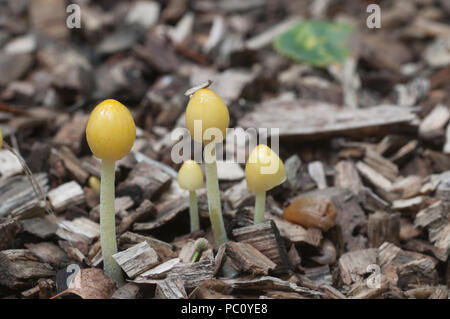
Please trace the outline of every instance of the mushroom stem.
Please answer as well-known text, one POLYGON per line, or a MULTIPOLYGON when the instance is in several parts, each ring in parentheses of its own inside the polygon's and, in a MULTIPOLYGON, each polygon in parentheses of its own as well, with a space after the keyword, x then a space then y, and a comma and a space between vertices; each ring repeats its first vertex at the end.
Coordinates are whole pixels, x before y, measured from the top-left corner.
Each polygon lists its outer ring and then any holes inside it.
POLYGON ((198 206, 196 192, 197 191, 193 190, 189 191, 190 203, 190 217, 191 233, 196 231, 200 229, 199 220, 198 206))
POLYGON ((121 268, 113 258, 112 255, 117 253, 117 248, 115 224, 114 188, 115 174, 115 161, 103 159, 102 162, 100 196, 100 220, 101 244, 104 268, 105 274, 115 281, 119 287, 124 283, 121 268))
POLYGON ((255 203, 254 218, 254 224, 256 224, 260 223, 264 221, 265 205, 266 193, 265 191, 261 191, 256 193, 255 203))
POLYGON ((217 246, 219 246, 228 240, 227 237, 224 225, 222 214, 220 198, 219 185, 217 173, 216 155, 215 148, 215 143, 214 146, 210 152, 206 151, 205 154, 205 169, 209 214, 215 240, 217 246))

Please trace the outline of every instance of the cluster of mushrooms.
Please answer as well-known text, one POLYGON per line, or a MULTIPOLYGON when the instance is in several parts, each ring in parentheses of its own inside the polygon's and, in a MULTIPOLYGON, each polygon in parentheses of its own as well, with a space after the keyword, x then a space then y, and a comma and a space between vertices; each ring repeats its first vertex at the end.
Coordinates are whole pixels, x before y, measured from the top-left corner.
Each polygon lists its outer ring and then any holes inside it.
MULTIPOLYGON (((136 127, 131 114, 125 106, 116 100, 108 99, 97 105, 90 115, 86 129, 87 142, 93 154, 102 161, 100 188, 100 216, 101 246, 105 273, 120 286, 124 283, 121 268, 112 257, 117 251, 115 224, 115 163, 129 153, 134 143, 136 135, 136 127)), ((209 214, 215 240, 218 246, 227 241, 227 237, 222 216, 215 150, 216 144, 222 141, 229 123, 229 112, 221 98, 214 92, 207 88, 203 88, 191 95, 186 111, 186 126, 195 140, 204 143, 205 172, 209 214), (222 137, 208 137, 204 138, 203 133, 210 128, 219 129, 222 133, 222 137), (194 134, 194 121, 201 121, 203 131, 201 138, 194 134)), ((285 180, 285 168, 279 157, 266 145, 258 145, 251 153, 245 167, 246 178, 248 186, 256 195, 254 217, 254 224, 264 221, 265 201, 265 195, 267 191, 280 184, 285 180), (269 166, 275 162, 277 168, 276 172, 264 173, 263 168, 269 166)), ((203 186, 203 173, 198 163, 189 159, 181 167, 178 174, 178 180, 180 187, 189 191, 190 205, 190 220, 191 232, 197 231, 200 227, 196 191, 203 186)), ((3 143, 2 134, 0 129, 0 149, 3 143)), ((199 242, 199 250, 205 243, 199 242)))

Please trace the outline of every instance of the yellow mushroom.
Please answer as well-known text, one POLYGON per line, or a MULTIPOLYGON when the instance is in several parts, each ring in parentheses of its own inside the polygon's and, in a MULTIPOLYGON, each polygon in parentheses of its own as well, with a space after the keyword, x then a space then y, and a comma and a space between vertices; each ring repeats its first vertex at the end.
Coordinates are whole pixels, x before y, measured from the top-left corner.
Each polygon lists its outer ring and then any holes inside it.
POLYGON ((187 160, 181 167, 178 173, 178 182, 180 187, 189 191, 190 205, 190 223, 191 233, 197 230, 200 228, 199 219, 197 198, 196 194, 196 190, 203 186, 203 175, 202 171, 200 167, 196 162, 192 160, 187 160))
POLYGON ((105 273, 116 282, 120 287, 124 282, 121 269, 112 256, 117 252, 117 247, 115 226, 114 191, 115 169, 115 162, 125 156, 131 149, 135 140, 136 128, 131 114, 125 106, 116 100, 109 99, 98 104, 92 112, 87 123, 86 135, 89 146, 94 155, 102 160, 100 195, 100 217, 101 243, 104 267, 105 273))
POLYGON ((256 194, 254 218, 254 223, 256 224, 264 221, 265 202, 266 192, 271 189, 284 182, 286 178, 285 168, 283 163, 276 153, 274 152, 266 145, 261 144, 254 149, 250 155, 246 164, 245 171, 248 188, 256 194))
POLYGON ((197 91, 191 96, 186 111, 186 125, 195 141, 205 143, 204 155, 205 161, 205 169, 209 214, 216 243, 218 246, 227 241, 226 231, 224 225, 221 207, 219 187, 217 172, 216 155, 215 151, 217 142, 221 142, 224 138, 229 124, 229 113, 227 107, 219 96, 210 89, 205 88, 197 91))
POLYGON ((227 107, 219 96, 212 90, 205 88, 197 91, 192 95, 187 106, 186 113, 186 126, 195 140, 207 144, 214 139, 216 143, 221 142, 226 135, 226 130, 229 124, 229 113, 227 107), (197 130, 196 122, 202 125, 197 130), (206 130, 210 129, 211 136, 206 130), (214 129, 218 133, 216 135, 214 129))

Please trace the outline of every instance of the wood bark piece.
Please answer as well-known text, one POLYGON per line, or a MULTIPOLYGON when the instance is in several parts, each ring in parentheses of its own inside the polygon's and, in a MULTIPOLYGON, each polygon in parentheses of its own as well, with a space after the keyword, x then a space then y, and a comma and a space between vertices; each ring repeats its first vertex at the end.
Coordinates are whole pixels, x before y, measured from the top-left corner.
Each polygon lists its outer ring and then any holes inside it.
POLYGON ((179 199, 163 202, 157 205, 156 209, 157 213, 154 221, 138 223, 133 224, 133 231, 148 231, 159 227, 167 223, 177 217, 180 213, 187 212, 189 206, 189 202, 188 198, 179 198, 179 199))
POLYGON ((400 218, 398 214, 390 214, 382 211, 378 211, 373 214, 369 215, 368 224, 368 237, 369 247, 373 248, 377 248, 386 241, 399 245, 400 218))
POLYGON ((152 279, 161 279, 166 277, 168 273, 172 270, 174 266, 181 262, 181 258, 173 258, 161 264, 142 273, 136 278, 136 282, 139 282, 139 280, 152 279))
POLYGON ((89 177, 89 172, 83 168, 81 161, 78 159, 70 148, 66 146, 61 146, 60 150, 52 149, 51 153, 57 156, 63 161, 64 165, 77 181, 82 185, 86 184, 89 177))
POLYGON ((68 220, 64 220, 58 223, 58 229, 56 233, 59 238, 67 240, 71 242, 81 242, 90 243, 95 239, 100 237, 100 225, 94 222, 89 219, 84 217, 80 217, 75 219, 71 221, 68 220))
MULTIPOLYGON (((61 241, 58 241, 59 246, 61 247, 70 259, 75 261, 80 264, 85 264, 89 266, 92 266, 90 261, 80 249, 82 249, 81 247, 77 245, 80 242, 72 242, 60 240, 61 241)), ((100 250, 100 254, 101 256, 101 252, 100 250)))
POLYGON ((113 255, 113 257, 119 265, 131 279, 133 279, 140 274, 160 263, 159 258, 155 250, 145 241, 123 251, 119 252, 113 255))
POLYGON ((144 162, 139 162, 129 174, 126 180, 118 185, 117 189, 117 193, 121 195, 121 196, 128 195, 132 196, 135 202, 140 202, 144 199, 152 200, 157 198, 163 191, 168 189, 172 180, 170 176, 155 166, 144 162), (132 189, 137 187, 141 193, 138 200, 131 195, 133 194, 128 194, 132 189))
POLYGON ((81 150, 85 136, 85 131, 89 116, 85 114, 77 113, 71 119, 71 120, 64 124, 56 134, 52 141, 54 145, 61 146, 65 146, 71 149, 75 154, 79 154, 81 150))
POLYGON ((244 290, 255 290, 259 291, 266 290, 275 290, 293 292, 298 293, 304 296, 311 298, 317 298, 323 296, 322 292, 317 291, 304 287, 299 286, 291 282, 285 281, 281 279, 275 277, 269 276, 263 276, 258 278, 252 279, 244 278, 230 279, 226 279, 222 281, 230 285, 233 289, 244 290))
POLYGON ((56 234, 58 227, 59 226, 45 219, 41 218, 33 218, 24 220, 20 221, 21 227, 21 231, 35 236, 41 239, 45 240, 50 238, 56 234))
POLYGON ((419 282, 423 284, 436 285, 438 282, 438 275, 435 269, 436 264, 432 262, 429 258, 425 258, 412 261, 400 266, 397 270, 398 279, 397 284, 401 289, 405 289, 413 287, 419 282))
POLYGON ((237 209, 247 205, 250 205, 254 203, 254 194, 248 189, 247 185, 246 180, 242 180, 242 181, 238 183, 227 189, 224 193, 225 197, 230 203, 233 209, 237 209))
POLYGON ((354 299, 374 299, 382 297, 382 294, 389 291, 389 283, 386 276, 380 275, 379 282, 373 287, 368 287, 366 280, 361 280, 354 283, 347 294, 348 297, 354 299))
POLYGON ((324 167, 322 163, 318 161, 316 161, 308 164, 308 172, 311 177, 315 182, 317 186, 318 189, 324 189, 327 187, 327 183, 325 173, 324 167))
POLYGON ((199 286, 194 289, 189 296, 189 299, 236 299, 236 297, 230 295, 231 291, 232 290, 230 286, 219 280, 211 280, 202 282, 199 286))
POLYGON ((48 193, 48 197, 51 204, 54 209, 56 213, 62 212, 70 206, 74 206, 82 204, 85 200, 85 196, 83 191, 80 185, 76 181, 72 181, 61 185, 53 189, 48 193))
POLYGON ((332 275, 330 271, 329 265, 323 265, 325 266, 321 266, 312 268, 306 268, 305 271, 305 277, 307 278, 319 286, 322 285, 332 285, 332 275))
POLYGON ((31 243, 25 244, 25 247, 32 253, 39 258, 39 260, 45 263, 51 264, 55 269, 59 269, 67 265, 69 261, 69 259, 65 252, 59 247, 54 244, 50 242, 44 242, 35 244, 31 243))
POLYGON ((335 177, 335 187, 349 189, 353 194, 357 195, 363 190, 363 185, 360 177, 353 162, 347 161, 340 161, 335 167, 336 174, 335 177))
POLYGON ((0 173, 1 179, 5 179, 11 176, 19 174, 23 171, 23 167, 18 159, 13 153, 8 150, 4 149, 1 149, 0 152, 0 173))
POLYGON ((234 229, 232 233, 237 242, 247 243, 251 245, 271 260, 277 265, 276 271, 284 271, 291 267, 285 246, 280 236, 278 229, 273 221, 269 220, 262 223, 245 227, 234 229))
POLYGON ((21 226, 17 220, 8 218, 0 218, 0 251, 3 250, 11 248, 15 238, 15 236, 20 230, 21 226))
POLYGON ((228 257, 229 264, 239 273, 249 273, 255 276, 260 275, 266 275, 272 270, 276 268, 276 264, 252 246, 248 244, 229 241, 230 242, 225 243, 226 248, 225 253, 228 257))
POLYGON ((156 212, 156 207, 152 202, 147 199, 145 199, 136 210, 132 212, 127 216, 122 219, 118 228, 118 233, 123 233, 131 227, 133 223, 147 220, 154 216, 156 212))
MULTIPOLYGON (((30 217, 41 214, 44 210, 45 204, 33 188, 27 176, 13 176, 0 183, 0 217, 8 216, 17 217, 30 217)), ((33 174, 37 182, 45 193, 48 189, 48 175, 44 173, 33 174)))
POLYGON ((245 129, 252 127, 279 128, 279 135, 282 137, 295 136, 297 141, 302 140, 320 139, 338 135, 355 136, 359 137, 385 134, 388 132, 414 128, 413 120, 417 119, 411 109, 387 105, 355 110, 351 110, 344 108, 339 108, 333 105, 313 101, 289 102, 269 101, 260 105, 255 112, 249 113, 238 121, 239 125, 245 129))
POLYGON ((419 135, 424 138, 431 138, 442 133, 444 127, 450 119, 450 110, 446 105, 439 104, 425 118, 421 123, 419 127, 419 135))
POLYGON ((37 279, 51 277, 55 275, 55 272, 49 264, 39 262, 37 258, 27 249, 13 249, 9 250, 4 250, 0 252, 0 284, 14 290, 30 288, 37 279))
POLYGON ((308 244, 316 247, 319 246, 322 239, 322 231, 317 228, 311 227, 307 229, 301 226, 285 220, 276 216, 272 216, 272 218, 280 232, 281 237, 288 239, 291 243, 296 244, 308 244))
POLYGON ((133 233, 131 232, 125 232, 124 234, 120 235, 119 240, 119 246, 126 249, 138 243, 145 241, 155 250, 160 258, 163 262, 173 258, 177 257, 173 249, 173 245, 157 239, 151 237, 133 233))
POLYGON ((342 280, 345 284, 349 285, 355 282, 362 280, 364 275, 370 272, 369 268, 368 270, 369 265, 377 264, 377 250, 370 248, 371 249, 358 250, 346 253, 339 258, 339 265, 340 275, 342 280))
POLYGON ((406 176, 408 177, 398 179, 392 186, 392 187, 391 191, 396 194, 398 194, 399 199, 400 198, 410 198, 419 195, 420 193, 421 188, 422 184, 422 180, 423 179, 418 176, 412 175, 406 176))
POLYGON ((422 210, 417 214, 414 225, 417 227, 426 227, 428 230, 428 235, 430 242, 434 243, 433 253, 442 261, 446 261, 450 253, 450 218, 448 213, 450 206, 447 202, 439 201, 422 210))
POLYGON ((131 283, 127 283, 115 291, 111 298, 114 299, 137 299, 141 296, 141 292, 139 286, 135 284, 131 283))
POLYGON ((194 263, 179 263, 173 267, 173 268, 169 273, 166 279, 173 279, 180 278, 182 281, 186 290, 192 289, 199 285, 202 282, 206 280, 210 280, 213 278, 214 270, 214 260, 204 259, 198 262, 194 263))
POLYGON ((187 295, 185 289, 183 285, 183 281, 179 278, 168 278, 158 283, 156 287, 155 294, 155 299, 187 299, 187 295))
POLYGON ((428 282, 434 282, 438 277, 436 269, 435 269, 438 263, 437 260, 432 257, 418 253, 403 250, 391 243, 386 242, 378 248, 378 263, 380 266, 382 271, 387 277, 392 284, 397 285, 402 289, 407 288, 420 282, 422 278, 428 282), (403 280, 399 283, 400 276, 403 280))
POLYGON ((380 173, 385 177, 392 182, 396 180, 399 171, 397 166, 387 159, 385 158, 375 151, 369 148, 367 148, 365 153, 364 162, 368 165, 373 169, 380 173))
POLYGON ((356 165, 357 168, 360 174, 374 186, 375 186, 378 194, 382 197, 389 200, 394 200, 393 196, 390 193, 392 186, 392 182, 374 169, 364 163, 360 161, 356 165))

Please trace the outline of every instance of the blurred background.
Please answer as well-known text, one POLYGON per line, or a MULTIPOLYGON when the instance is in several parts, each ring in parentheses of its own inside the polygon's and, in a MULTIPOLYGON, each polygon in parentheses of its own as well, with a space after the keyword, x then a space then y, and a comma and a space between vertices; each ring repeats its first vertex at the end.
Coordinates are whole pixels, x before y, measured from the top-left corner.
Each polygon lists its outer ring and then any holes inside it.
MULTIPOLYGON (((278 128, 282 139, 282 156, 286 158, 296 151, 307 161, 315 159, 331 160, 328 146, 338 137, 365 138, 379 138, 389 133, 407 133, 398 137, 400 145, 419 137, 432 151, 450 152, 445 130, 449 115, 450 55, 450 4, 446 0, 354 1, 226 0, 220 1, 204 0, 127 1, 1 0, 0 8, 0 122, 6 139, 28 156, 39 142, 68 146, 77 157, 90 154, 83 135, 88 113, 102 99, 114 98, 126 104, 131 110, 139 127, 138 136, 143 138, 136 148, 150 157, 176 167, 170 160, 170 132, 178 126, 184 126, 184 109, 187 103, 186 90, 207 80, 213 80, 212 88, 224 99, 230 110, 232 126, 278 128), (319 147, 315 144, 296 149, 289 145, 321 141, 319 147), (431 113, 431 118, 418 128, 431 113)), ((31 168, 35 171, 45 170, 46 161, 31 168)), ((446 162, 444 158, 432 162, 446 162)))

